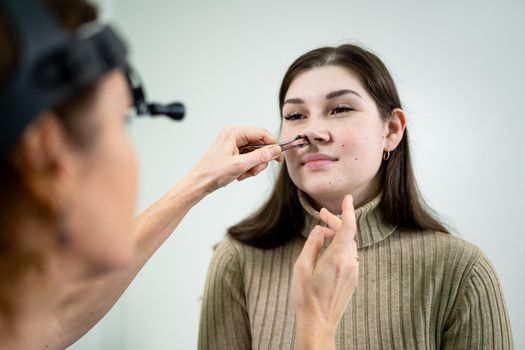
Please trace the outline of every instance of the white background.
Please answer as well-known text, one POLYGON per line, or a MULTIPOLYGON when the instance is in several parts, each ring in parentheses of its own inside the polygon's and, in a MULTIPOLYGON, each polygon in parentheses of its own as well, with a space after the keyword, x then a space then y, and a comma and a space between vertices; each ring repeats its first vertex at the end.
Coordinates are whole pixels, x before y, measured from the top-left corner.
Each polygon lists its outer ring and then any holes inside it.
MULTIPOLYGON (((417 177, 425 198, 464 238, 480 246, 493 262, 500 276, 512 322, 516 349, 525 348, 525 290, 523 242, 525 207, 525 138, 524 100, 525 68, 525 3, 521 0, 437 1, 433 3, 420 1, 264 1, 98 0, 103 17, 115 23, 128 40, 132 50, 132 59, 145 81, 151 99, 165 102, 175 99, 185 102, 188 112, 182 124, 163 119, 134 121, 129 129, 141 161, 141 189, 138 210, 142 211, 186 174, 205 151, 222 127, 229 124, 262 126, 277 134, 279 122, 277 91, 284 72, 293 60, 310 49, 349 42, 363 44, 381 57, 392 72, 408 115, 417 177)), ((95 328, 70 349, 194 349, 197 343, 200 300, 213 245, 222 239, 225 229, 250 213, 261 203, 271 186, 275 168, 250 181, 233 184, 211 195, 193 209, 174 233, 149 262, 114 308, 95 328)))

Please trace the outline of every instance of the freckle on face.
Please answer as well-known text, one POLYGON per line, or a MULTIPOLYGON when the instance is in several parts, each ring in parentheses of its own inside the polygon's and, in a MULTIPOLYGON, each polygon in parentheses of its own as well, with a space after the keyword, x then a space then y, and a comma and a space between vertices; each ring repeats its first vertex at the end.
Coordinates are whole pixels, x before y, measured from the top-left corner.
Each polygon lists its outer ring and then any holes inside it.
POLYGON ((356 162, 358 159, 358 157, 355 157, 356 162))

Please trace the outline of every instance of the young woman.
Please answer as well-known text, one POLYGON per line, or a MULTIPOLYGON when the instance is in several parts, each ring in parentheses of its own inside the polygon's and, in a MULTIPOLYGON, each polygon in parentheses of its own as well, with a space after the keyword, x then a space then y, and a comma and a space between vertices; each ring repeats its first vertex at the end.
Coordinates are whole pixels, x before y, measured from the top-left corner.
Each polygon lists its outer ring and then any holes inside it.
MULTIPOLYGON (((359 256, 359 275, 358 286, 344 314, 337 330, 333 329, 338 349, 512 349, 511 330, 503 296, 494 268, 477 247, 451 234, 426 206, 418 192, 412 169, 406 119, 394 82, 384 64, 372 53, 353 44, 315 49, 298 58, 286 72, 280 89, 279 102, 282 118, 281 137, 285 140, 301 134, 309 138, 310 146, 286 152, 273 192, 265 204, 251 216, 229 229, 227 236, 217 248, 209 269, 202 308, 199 349, 291 349, 297 341, 294 313, 290 299, 292 267, 313 226, 322 224, 323 208, 339 214, 344 196, 349 192, 354 198, 357 230, 356 237, 359 256)), ((297 331, 317 333, 317 325, 302 325, 297 331)))
MULTIPOLYGON (((15 32, 49 33, 41 39, 45 44, 59 41, 50 29, 50 16, 39 16, 27 8, 51 13, 63 27, 72 32, 85 23, 96 19, 95 8, 81 0, 48 0, 43 8, 36 0, 0 0, 0 98, 1 104, 0 173, 0 341, 2 349, 63 349, 84 334, 108 311, 148 259, 177 226, 189 209, 206 195, 236 179, 242 180, 263 170, 271 160, 281 158, 281 148, 274 145, 246 154, 239 154, 239 147, 254 142, 275 143, 275 139, 264 129, 227 127, 219 136, 206 155, 184 179, 133 222, 137 190, 137 160, 125 128, 131 98, 128 83, 120 66, 109 67, 95 82, 65 91, 51 97, 56 102, 49 104, 31 89, 22 90, 12 79, 31 58, 43 64, 39 70, 30 69, 24 77, 33 83, 43 77, 40 72, 53 72, 56 62, 37 57, 39 42, 26 41, 19 45, 15 32), (18 20, 26 20, 32 30, 13 19, 13 6, 23 10, 18 20), (4 98, 17 93, 18 100, 4 98), (38 104, 31 114, 28 108, 38 104)), ((345 305, 355 286, 356 264, 352 258, 353 207, 347 202, 343 222, 325 213, 331 229, 319 230, 306 247, 297 270, 298 309, 302 322, 339 322, 340 310, 329 305, 345 305), (336 236, 337 247, 325 258, 317 261, 320 245, 324 236, 336 236), (335 293, 317 293, 316 287, 320 282, 333 284, 335 293), (344 272, 331 278, 324 275, 336 268, 344 272), (331 256, 344 259, 337 263, 331 256)), ((333 339, 304 337, 307 346, 333 346, 333 339)))

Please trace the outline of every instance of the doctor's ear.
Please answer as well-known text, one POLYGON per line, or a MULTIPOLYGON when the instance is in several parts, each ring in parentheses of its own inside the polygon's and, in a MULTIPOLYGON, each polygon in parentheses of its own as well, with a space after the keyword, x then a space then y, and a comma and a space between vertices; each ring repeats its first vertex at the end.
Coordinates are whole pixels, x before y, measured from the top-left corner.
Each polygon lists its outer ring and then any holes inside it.
POLYGON ((407 118, 405 112, 399 108, 395 108, 391 113, 390 117, 386 122, 387 132, 385 138, 385 151, 389 152, 394 150, 398 146, 402 139, 406 125, 407 118))
POLYGON ((25 186, 32 198, 50 209, 56 209, 58 203, 72 187, 74 170, 77 166, 76 153, 70 143, 64 129, 53 112, 45 111, 40 113, 36 120, 27 127, 13 155, 13 162, 18 171, 25 186))

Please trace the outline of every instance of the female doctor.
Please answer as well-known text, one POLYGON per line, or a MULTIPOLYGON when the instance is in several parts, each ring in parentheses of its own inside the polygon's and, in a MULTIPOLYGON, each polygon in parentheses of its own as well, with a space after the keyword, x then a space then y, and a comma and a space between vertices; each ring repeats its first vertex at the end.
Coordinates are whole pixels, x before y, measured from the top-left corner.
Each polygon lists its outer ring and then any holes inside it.
MULTIPOLYGON (((226 127, 192 171, 147 210, 133 220, 133 215, 137 199, 137 159, 125 128, 129 106, 148 106, 131 82, 123 43, 108 26, 85 26, 96 19, 96 9, 82 0, 0 0, 0 258, 0 344, 7 349, 61 349, 73 343, 98 322, 118 299, 145 263, 175 229, 189 210, 208 194, 232 182, 257 175, 273 160, 281 160, 281 150, 273 136, 263 129, 226 127), (240 154, 239 148, 250 143, 263 143, 271 145, 245 154, 240 154)), ((316 332, 298 333, 297 347, 303 349, 335 349, 334 340, 335 329, 357 283, 357 265, 355 240, 355 218, 351 196, 344 200, 342 220, 328 213, 323 217, 328 227, 314 229, 296 264, 292 292, 298 326, 307 325, 316 332), (334 238, 324 255, 318 257, 325 238, 334 238)))

